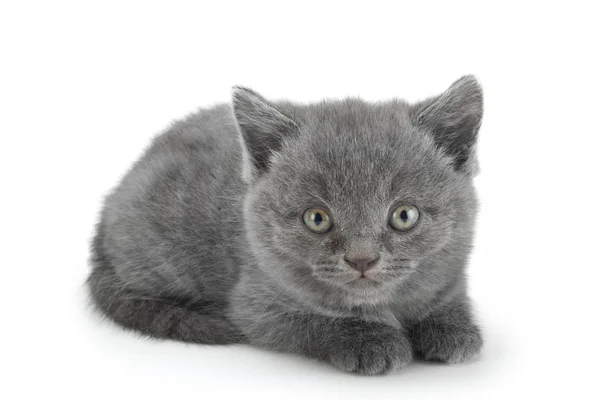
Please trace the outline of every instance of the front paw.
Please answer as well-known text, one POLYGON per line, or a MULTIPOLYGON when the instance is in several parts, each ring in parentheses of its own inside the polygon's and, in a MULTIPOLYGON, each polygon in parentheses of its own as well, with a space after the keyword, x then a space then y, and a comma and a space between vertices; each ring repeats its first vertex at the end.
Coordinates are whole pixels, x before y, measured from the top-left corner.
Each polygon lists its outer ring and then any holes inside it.
POLYGON ((436 321, 432 318, 428 318, 416 326, 412 331, 412 342, 415 349, 422 355, 425 360, 445 362, 450 364, 459 363, 467 360, 479 353, 483 343, 482 336, 479 328, 475 325, 471 323, 461 324, 452 324, 436 321))
POLYGON ((384 374, 407 365, 412 359, 412 349, 409 341, 400 330, 383 325, 375 324, 363 324, 352 327, 345 332, 342 337, 335 339, 328 349, 326 359, 335 366, 345 371, 354 372, 365 375, 373 375, 384 374))

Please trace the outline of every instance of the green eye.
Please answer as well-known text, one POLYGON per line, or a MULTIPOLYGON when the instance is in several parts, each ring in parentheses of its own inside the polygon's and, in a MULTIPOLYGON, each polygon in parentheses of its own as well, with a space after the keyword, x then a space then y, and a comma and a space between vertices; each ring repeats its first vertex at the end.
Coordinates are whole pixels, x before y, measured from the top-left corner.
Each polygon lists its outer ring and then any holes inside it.
POLYGON ((320 208, 312 208, 305 211, 303 215, 303 221, 306 226, 313 232, 318 233, 325 233, 329 231, 332 226, 332 222, 328 212, 320 208))
POLYGON ((413 228, 417 222, 419 218, 419 213, 418 209, 414 206, 407 205, 403 205, 396 208, 391 215, 389 223, 390 223, 391 227, 399 231, 407 231, 413 228))

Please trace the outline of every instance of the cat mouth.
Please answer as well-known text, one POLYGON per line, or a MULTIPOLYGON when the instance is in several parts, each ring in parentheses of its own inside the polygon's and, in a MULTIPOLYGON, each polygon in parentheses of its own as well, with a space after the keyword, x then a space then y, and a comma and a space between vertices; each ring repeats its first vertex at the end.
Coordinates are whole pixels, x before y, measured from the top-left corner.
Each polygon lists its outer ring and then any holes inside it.
POLYGON ((355 278, 348 282, 346 282, 347 285, 359 287, 367 287, 376 286, 382 283, 372 277, 363 274, 359 277, 355 278))
POLYGON ((388 272, 371 274, 367 273, 363 273, 359 276, 345 282, 347 286, 364 288, 380 286, 389 283, 405 279, 415 271, 414 265, 400 265, 395 267, 393 273, 388 272))

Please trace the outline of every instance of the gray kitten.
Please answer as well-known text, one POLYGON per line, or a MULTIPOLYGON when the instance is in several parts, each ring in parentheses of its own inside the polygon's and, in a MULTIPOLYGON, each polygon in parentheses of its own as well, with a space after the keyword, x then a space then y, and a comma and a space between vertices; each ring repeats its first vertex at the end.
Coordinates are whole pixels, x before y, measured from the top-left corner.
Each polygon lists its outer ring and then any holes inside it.
POLYGON ((472 179, 477 170, 474 148, 482 116, 482 91, 474 77, 466 76, 457 81, 442 95, 412 105, 400 100, 376 103, 350 99, 307 105, 268 101, 250 89, 235 87, 232 106, 220 105, 187 117, 156 138, 148 150, 106 200, 93 244, 93 270, 88 281, 93 301, 102 312, 122 326, 155 337, 210 344, 247 343, 269 349, 297 353, 328 362, 341 369, 369 375, 385 373, 410 363, 414 351, 425 359, 453 363, 466 360, 478 352, 483 340, 472 316, 466 286, 465 268, 472 243, 477 204, 472 179))

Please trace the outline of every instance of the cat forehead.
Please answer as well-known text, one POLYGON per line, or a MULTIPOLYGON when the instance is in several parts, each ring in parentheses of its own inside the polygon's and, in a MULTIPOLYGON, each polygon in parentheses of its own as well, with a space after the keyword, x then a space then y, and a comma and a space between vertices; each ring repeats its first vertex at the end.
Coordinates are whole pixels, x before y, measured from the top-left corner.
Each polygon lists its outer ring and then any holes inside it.
POLYGON ((366 131, 387 130, 402 126, 410 126, 409 110, 410 106, 405 102, 397 100, 375 103, 370 103, 354 97, 341 100, 329 101, 298 107, 287 103, 287 110, 296 117, 301 126, 306 127, 305 131, 317 130, 323 133, 344 133, 347 137, 353 133, 359 134, 366 131))
POLYGON ((387 157, 394 157, 404 152, 409 154, 416 151, 415 147, 424 147, 431 151, 435 151, 432 138, 425 136, 412 122, 409 114, 410 106, 406 102, 399 100, 375 103, 366 102, 360 99, 351 98, 335 101, 326 101, 319 103, 300 106, 291 103, 287 103, 282 106, 283 111, 291 115, 297 122, 300 128, 300 134, 293 139, 298 145, 310 148, 311 152, 326 152, 331 155, 336 154, 340 157, 346 156, 352 158, 353 154, 374 157, 380 159, 387 157))
POLYGON ((300 192, 327 202, 334 200, 345 202, 349 199, 367 197, 376 202, 393 200, 399 198, 417 198, 429 195, 436 195, 454 185, 454 181, 459 177, 451 171, 449 164, 439 154, 431 152, 430 149, 417 146, 404 146, 402 151, 390 146, 378 147, 372 141, 365 145, 357 141, 346 146, 336 143, 331 144, 321 143, 317 146, 286 146, 274 161, 274 174, 283 182, 282 186, 297 193, 300 192))
POLYGON ((372 117, 370 121, 354 117, 354 120, 339 118, 313 125, 305 126, 300 135, 290 140, 282 147, 281 152, 285 154, 284 158, 293 159, 297 166, 305 164, 313 164, 320 169, 328 171, 340 171, 357 176, 369 176, 391 171, 399 172, 433 168, 444 169, 448 167, 448 163, 443 154, 436 146, 431 137, 406 121, 378 119, 372 117))
POLYGON ((317 188, 345 196, 360 193, 376 193, 382 198, 389 192, 392 197, 399 191, 413 191, 431 186, 443 186, 451 173, 450 163, 435 145, 431 137, 411 123, 407 111, 408 105, 400 101, 371 104, 355 98, 341 101, 307 106, 296 115, 302 129, 298 136, 286 142, 273 161, 275 165, 284 166, 288 177, 294 177, 295 183, 303 188, 317 188))

